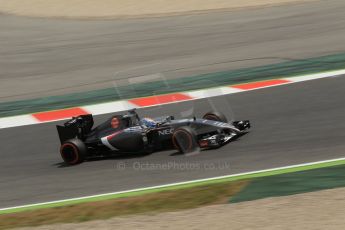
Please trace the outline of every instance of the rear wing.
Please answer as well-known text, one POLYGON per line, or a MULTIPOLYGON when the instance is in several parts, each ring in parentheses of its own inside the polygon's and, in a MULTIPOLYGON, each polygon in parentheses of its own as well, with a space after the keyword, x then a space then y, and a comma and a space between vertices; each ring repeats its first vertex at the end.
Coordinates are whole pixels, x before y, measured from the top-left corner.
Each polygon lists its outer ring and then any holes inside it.
POLYGON ((75 138, 84 139, 86 134, 88 134, 91 130, 94 124, 93 118, 94 117, 90 114, 86 115, 81 115, 77 117, 74 117, 70 120, 69 120, 62 125, 58 125, 56 126, 61 144, 67 140, 75 138))

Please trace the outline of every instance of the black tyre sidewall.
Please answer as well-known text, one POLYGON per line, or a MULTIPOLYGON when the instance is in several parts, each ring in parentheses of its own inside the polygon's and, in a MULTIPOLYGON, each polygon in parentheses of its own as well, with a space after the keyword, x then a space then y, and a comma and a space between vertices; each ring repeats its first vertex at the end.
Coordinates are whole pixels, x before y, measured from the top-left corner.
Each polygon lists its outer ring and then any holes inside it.
POLYGON ((181 127, 175 130, 172 137, 173 139, 173 145, 182 153, 189 153, 195 151, 195 150, 198 146, 197 142, 196 137, 195 131, 191 128, 186 126, 187 127, 181 127), (189 145, 188 147, 180 145, 181 140, 180 138, 180 141, 177 139, 182 137, 183 141, 188 140, 187 145, 189 145))
POLYGON ((60 153, 62 158, 66 164, 70 165, 74 165, 82 163, 85 159, 87 152, 87 148, 83 142, 81 140, 77 139, 71 139, 66 141, 61 145, 60 149, 60 153), (67 156, 67 154, 71 154, 74 156, 67 156))

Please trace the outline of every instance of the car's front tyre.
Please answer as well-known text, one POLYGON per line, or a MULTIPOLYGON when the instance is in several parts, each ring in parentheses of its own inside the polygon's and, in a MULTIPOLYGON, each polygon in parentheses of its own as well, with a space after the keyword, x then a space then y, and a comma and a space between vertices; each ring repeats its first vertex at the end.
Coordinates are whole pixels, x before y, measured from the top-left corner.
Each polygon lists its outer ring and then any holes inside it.
POLYGON ((175 148, 179 150, 179 152, 184 153, 184 154, 194 152, 198 150, 199 146, 197 140, 197 136, 195 132, 192 128, 188 126, 184 126, 184 127, 177 128, 173 133, 172 137, 172 141, 175 148))

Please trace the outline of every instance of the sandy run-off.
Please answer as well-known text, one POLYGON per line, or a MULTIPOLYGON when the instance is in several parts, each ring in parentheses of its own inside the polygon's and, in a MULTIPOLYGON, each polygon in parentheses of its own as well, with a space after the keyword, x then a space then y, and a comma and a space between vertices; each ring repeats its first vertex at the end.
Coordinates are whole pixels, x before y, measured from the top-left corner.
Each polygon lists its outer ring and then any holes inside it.
MULTIPOLYGON (((345 188, 341 188, 289 196, 270 198, 233 204, 208 206, 194 209, 177 212, 169 212, 152 215, 138 215, 111 219, 86 222, 78 224, 59 224, 35 228, 35 230, 44 230, 53 229, 66 230, 73 229, 77 230, 92 229, 106 230, 107 229, 127 229, 148 230, 163 229, 167 230, 172 229, 203 229, 207 230, 212 229, 227 229, 238 230, 242 229, 269 230, 301 229, 308 230, 322 229, 333 230, 345 229, 345 221, 344 217, 345 213, 345 188)), ((34 228, 25 228, 28 230, 34 228)))
POLYGON ((197 12, 211 10, 238 9, 241 8, 265 6, 290 3, 313 1, 313 0, 233 0, 96 0, 12 0, 0 0, 0 12, 25 16, 44 17, 56 17, 79 18, 105 18, 128 17, 156 16, 163 15, 168 15, 181 14, 189 12, 197 12))

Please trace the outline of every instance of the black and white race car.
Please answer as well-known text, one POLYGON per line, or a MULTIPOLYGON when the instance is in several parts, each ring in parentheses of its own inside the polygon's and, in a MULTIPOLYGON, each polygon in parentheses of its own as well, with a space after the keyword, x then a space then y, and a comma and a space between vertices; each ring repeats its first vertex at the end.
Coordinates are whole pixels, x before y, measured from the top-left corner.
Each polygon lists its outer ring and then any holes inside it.
POLYGON ((188 153, 196 151, 202 148, 217 148, 242 135, 250 128, 250 123, 248 120, 229 122, 223 114, 218 112, 208 112, 200 119, 194 117, 187 119, 179 119, 175 120, 173 116, 166 116, 153 119, 147 118, 140 118, 135 110, 131 110, 123 115, 115 115, 97 127, 93 128, 94 123, 92 114, 74 117, 62 126, 58 125, 57 128, 61 144, 60 153, 65 163, 69 165, 73 165, 78 164, 89 158, 111 155, 118 153, 125 154, 130 154, 144 152, 150 153, 156 151, 168 149, 176 149, 182 153, 188 153))

